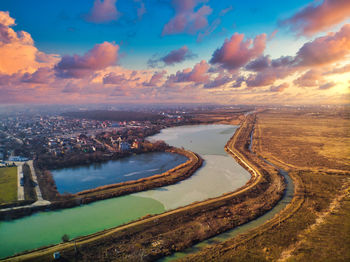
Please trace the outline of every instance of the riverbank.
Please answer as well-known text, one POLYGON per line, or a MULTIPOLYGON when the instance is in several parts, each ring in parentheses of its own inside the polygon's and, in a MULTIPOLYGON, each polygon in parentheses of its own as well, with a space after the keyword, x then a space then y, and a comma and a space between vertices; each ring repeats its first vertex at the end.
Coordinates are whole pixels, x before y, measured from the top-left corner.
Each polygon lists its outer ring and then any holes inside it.
POLYGON ((282 196, 284 188, 283 180, 276 170, 265 164, 262 160, 251 155, 247 149, 250 139, 249 135, 255 119, 249 116, 232 138, 228 146, 240 161, 244 167, 249 169, 253 174, 251 180, 243 187, 234 192, 219 197, 196 203, 161 214, 150 217, 115 228, 84 237, 75 240, 78 252, 75 251, 73 242, 66 243, 43 249, 39 252, 32 252, 20 257, 22 259, 46 261, 51 258, 53 251, 60 250, 63 257, 68 259, 91 260, 115 259, 120 260, 139 260, 141 255, 144 260, 154 260, 175 251, 181 250, 195 243, 227 230, 259 216, 274 206, 282 196))
POLYGON ((71 194, 63 196, 51 202, 51 205, 41 206, 25 206, 22 208, 13 209, 4 211, 0 211, 0 219, 12 219, 21 217, 32 214, 34 212, 48 209, 53 210, 67 208, 91 203, 97 201, 143 191, 176 183, 189 177, 202 165, 203 161, 201 157, 197 154, 187 150, 176 148, 169 148, 164 151, 167 152, 183 155, 188 158, 188 161, 180 165, 161 174, 155 175, 149 177, 131 181, 120 183, 103 186, 96 188, 79 192, 75 194, 71 194))
POLYGON ((326 112, 316 114, 305 109, 296 111, 291 109, 282 111, 270 110, 258 115, 257 126, 252 147, 255 152, 277 166, 289 171, 289 175, 293 180, 295 188, 294 198, 287 208, 263 225, 222 243, 210 246, 195 254, 186 257, 181 261, 216 261, 220 260, 229 261, 234 260, 243 261, 346 261, 350 259, 349 244, 349 220, 350 176, 347 159, 349 154, 337 154, 349 148, 349 144, 347 128, 349 124, 348 119, 340 112, 335 111, 330 113, 326 112))

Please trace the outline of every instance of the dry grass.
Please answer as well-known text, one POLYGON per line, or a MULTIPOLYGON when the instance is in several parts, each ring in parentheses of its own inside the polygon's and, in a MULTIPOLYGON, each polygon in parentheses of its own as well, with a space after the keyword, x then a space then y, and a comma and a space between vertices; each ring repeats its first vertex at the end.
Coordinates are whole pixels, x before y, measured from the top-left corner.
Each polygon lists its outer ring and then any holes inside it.
POLYGON ((257 149, 258 152, 271 160, 278 160, 297 168, 330 169, 350 170, 350 120, 340 115, 328 114, 319 115, 315 116, 309 112, 283 112, 269 111, 258 115, 258 126, 255 136, 260 138, 256 141, 260 142, 257 149))
POLYGON ((270 111, 258 114, 258 119, 254 134, 253 147, 256 153, 285 169, 289 169, 289 173, 295 183, 296 192, 295 199, 285 210, 280 213, 280 217, 287 217, 280 223, 272 220, 261 226, 247 233, 220 244, 211 246, 200 252, 185 259, 189 261, 274 261, 278 260, 285 261, 350 261, 350 205, 349 201, 350 183, 350 135, 349 131, 350 123, 348 117, 343 112, 325 112, 318 114, 308 111, 298 111, 290 110, 270 111))

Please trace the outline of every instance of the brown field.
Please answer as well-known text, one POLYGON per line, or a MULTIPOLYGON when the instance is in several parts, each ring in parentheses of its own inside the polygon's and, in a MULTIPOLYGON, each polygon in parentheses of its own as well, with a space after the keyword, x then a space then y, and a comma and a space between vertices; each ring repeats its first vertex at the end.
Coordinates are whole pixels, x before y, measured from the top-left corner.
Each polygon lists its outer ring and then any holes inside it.
POLYGON ((211 246, 196 254, 186 257, 184 261, 350 261, 350 255, 350 175, 349 171, 350 163, 350 147, 349 118, 342 112, 336 112, 319 114, 309 111, 284 110, 259 113, 254 135, 253 148, 255 152, 279 166, 289 171, 295 185, 295 196, 291 204, 277 216, 263 225, 237 237, 220 244, 211 246))
POLYGON ((324 112, 320 115, 312 112, 288 111, 283 110, 281 111, 269 111, 258 115, 258 124, 255 137, 260 138, 255 140, 258 144, 256 150, 266 158, 274 161, 286 163, 292 167, 299 169, 317 169, 315 170, 326 169, 345 170, 350 171, 350 117, 342 114, 328 113, 324 112))
POLYGON ((195 122, 197 122, 201 124, 208 124, 212 123, 221 124, 228 124, 237 125, 241 123, 244 119, 244 115, 243 114, 253 109, 236 109, 238 110, 230 109, 217 109, 219 110, 207 111, 202 111, 191 113, 192 119, 195 122))

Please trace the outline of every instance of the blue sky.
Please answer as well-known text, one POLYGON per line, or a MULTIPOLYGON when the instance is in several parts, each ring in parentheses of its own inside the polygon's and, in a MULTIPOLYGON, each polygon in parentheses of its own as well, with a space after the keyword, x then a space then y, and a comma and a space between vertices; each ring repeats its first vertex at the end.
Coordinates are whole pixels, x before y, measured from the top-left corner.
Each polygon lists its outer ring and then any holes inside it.
POLYGON ((67 103, 74 102, 117 102, 130 103, 163 101, 174 102, 260 103, 283 104, 308 103, 345 103, 349 102, 350 56, 350 0, 295 0, 291 1, 259 0, 252 1, 230 0, 98 0, 0 0, 0 101, 17 103, 24 101, 30 103, 52 101, 67 103))
MULTIPOLYGON (((55 53, 62 55, 75 53, 80 54, 84 53, 97 43, 101 43, 105 41, 114 41, 121 46, 121 52, 125 53, 121 62, 124 66, 137 69, 146 68, 148 59, 155 53, 164 54, 170 50, 186 45, 199 56, 188 64, 192 64, 200 59, 209 59, 213 51, 228 37, 236 32, 243 33, 248 37, 252 38, 259 33, 264 32, 268 34, 278 29, 278 20, 289 16, 310 1, 305 0, 281 1, 268 0, 264 1, 226 1, 224 0, 207 2, 213 10, 212 14, 208 17, 209 25, 218 17, 221 10, 232 7, 231 11, 227 12, 221 19, 221 23, 212 33, 201 41, 197 42, 197 35, 182 34, 161 36, 162 28, 174 14, 170 1, 155 0, 145 1, 146 14, 139 20, 136 14, 136 3, 129 0, 118 0, 116 4, 117 8, 122 14, 118 20, 110 23, 96 24, 85 21, 84 17, 93 6, 93 0, 62 0, 58 1, 36 0, 29 1, 25 0, 2 0, 0 4, 0 10, 9 11, 11 16, 16 18, 15 30, 23 30, 31 33, 37 47, 44 52, 55 53)), ((284 36, 289 38, 289 34, 280 30, 276 36, 277 40, 283 41, 284 36)))

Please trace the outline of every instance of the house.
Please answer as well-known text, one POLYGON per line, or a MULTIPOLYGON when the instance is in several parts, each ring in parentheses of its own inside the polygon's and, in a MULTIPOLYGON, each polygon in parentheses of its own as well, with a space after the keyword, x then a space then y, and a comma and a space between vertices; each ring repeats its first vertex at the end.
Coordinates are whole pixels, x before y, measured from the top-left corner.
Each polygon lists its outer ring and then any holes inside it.
POLYGON ((140 149, 141 147, 141 143, 139 141, 135 140, 132 144, 131 148, 134 149, 140 149))
POLYGON ((10 156, 8 160, 11 161, 20 162, 29 160, 27 159, 29 158, 18 156, 10 156))
POLYGON ((130 144, 127 142, 123 141, 119 143, 119 150, 122 151, 126 151, 130 150, 130 144))

